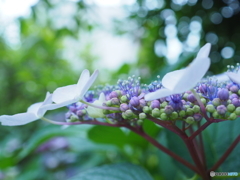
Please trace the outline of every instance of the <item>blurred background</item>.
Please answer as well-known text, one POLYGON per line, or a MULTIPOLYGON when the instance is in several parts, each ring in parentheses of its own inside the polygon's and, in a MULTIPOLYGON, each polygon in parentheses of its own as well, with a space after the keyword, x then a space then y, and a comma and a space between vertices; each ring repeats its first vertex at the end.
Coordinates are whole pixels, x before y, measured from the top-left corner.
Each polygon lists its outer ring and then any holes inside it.
MULTIPOLYGON (((86 68, 92 72, 96 69, 100 69, 100 74, 96 84, 116 84, 117 79, 134 74, 141 77, 143 83, 148 83, 155 79, 158 74, 162 76, 167 72, 187 66, 193 59, 201 46, 208 42, 212 43, 211 58, 211 66, 207 75, 215 75, 225 72, 227 65, 234 65, 240 61, 240 2, 235 0, 130 0, 0 0, 0 114, 13 114, 23 112, 32 104, 43 100, 47 91, 51 92, 58 87, 76 83, 82 70, 86 68)), ((191 173, 180 170, 174 175, 161 164, 159 157, 171 161, 168 157, 164 156, 146 142, 137 136, 138 143, 119 144, 113 141, 101 140, 97 143, 89 136, 89 131, 92 132, 92 126, 77 126, 64 129, 62 127, 50 125, 41 121, 37 121, 27 125, 16 127, 0 127, 0 179, 6 180, 15 179, 55 179, 59 180, 68 178, 86 169, 99 165, 124 161, 142 165, 157 179, 172 179, 182 177, 184 173, 191 176, 191 173)), ((151 134, 157 138, 162 138, 159 128, 151 134)), ((55 117, 59 114, 68 110, 63 108, 55 117)), ((110 134, 117 132, 108 129, 110 134)), ((173 169, 179 166, 173 165, 173 169)))

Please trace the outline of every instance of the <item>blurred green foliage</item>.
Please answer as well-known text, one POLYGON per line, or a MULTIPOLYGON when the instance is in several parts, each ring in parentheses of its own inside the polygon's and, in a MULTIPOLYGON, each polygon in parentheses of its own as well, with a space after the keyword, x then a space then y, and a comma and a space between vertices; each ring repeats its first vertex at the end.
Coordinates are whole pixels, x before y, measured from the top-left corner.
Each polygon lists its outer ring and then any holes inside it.
MULTIPOLYGON (((0 127, 0 179, 9 180, 53 179, 64 180, 94 166, 119 162, 130 162, 145 167, 155 179, 185 179, 193 174, 185 169, 170 158, 152 146, 138 135, 121 129, 106 127, 77 126, 64 129, 60 127, 43 123, 39 121, 21 127, 0 127), (53 143, 60 137, 65 146, 59 146, 53 143)), ((62 54, 66 47, 65 40, 68 38, 78 40, 84 31, 92 31, 97 25, 92 22, 88 21, 89 6, 83 0, 77 1, 66 1, 42 0, 32 7, 32 14, 28 17, 22 17, 17 20, 19 26, 20 43, 16 46, 10 45, 4 37, 4 33, 0 34, 0 114, 13 114, 26 111, 27 107, 36 102, 43 100, 46 92, 51 92, 57 87, 75 83, 80 73, 74 71, 71 62, 62 54), (61 10, 69 6, 74 7, 69 16, 65 16, 61 10)), ((226 70, 226 65, 238 63, 240 54, 239 33, 240 28, 239 19, 239 4, 236 0, 228 1, 210 1, 212 5, 206 4, 207 0, 171 1, 137 0, 135 4, 129 7, 130 18, 119 21, 116 26, 118 34, 129 33, 139 44, 138 61, 134 64, 124 64, 117 72, 113 72, 112 77, 116 77, 120 74, 126 74, 137 68, 145 83, 159 74, 186 66, 194 57, 192 52, 182 52, 180 61, 170 66, 165 56, 160 56, 156 51, 156 42, 162 42, 166 46, 166 37, 163 29, 170 23, 174 24, 177 28, 177 38, 186 46, 186 40, 190 33, 190 23, 195 20, 200 22, 202 26, 200 37, 200 47, 207 42, 213 43, 211 57, 212 63, 210 73, 217 74, 226 70), (234 50, 234 55, 225 61, 220 54, 221 50, 227 46, 234 50), (232 15, 228 17, 223 15, 224 8, 234 9, 232 15), (162 16, 164 12, 170 12, 169 18, 162 16), (157 6, 148 6, 156 2, 157 6), (129 23, 134 25, 127 29, 129 23), (235 10, 232 5, 238 5, 235 10)), ((146 125, 149 133, 164 145, 169 147, 177 153, 183 152, 173 144, 175 137, 150 123, 146 125)), ((86 62, 81 62, 84 66, 79 69, 92 69, 96 57, 91 54, 91 45, 78 55, 86 58, 86 62)), ((212 135, 212 130, 217 131, 218 126, 215 126, 204 134, 210 140, 206 143, 211 147, 211 143, 224 139, 224 142, 232 141, 232 137, 224 136, 220 133, 212 135)), ((226 169, 239 152, 239 146, 224 165, 222 171, 226 169)), ((213 146, 215 153, 210 149, 210 153, 220 157, 222 147, 213 146)), ((233 161, 235 166, 239 167, 239 161, 233 161)), ((212 164, 216 157, 209 157, 212 164)), ((231 134, 228 128, 224 134, 231 134)), ((236 121, 233 127, 239 127, 239 122, 237 126, 236 121)), ((233 135, 238 134, 235 128, 233 135)), ((223 125, 227 128, 233 125, 223 125)))
POLYGON ((135 4, 125 9, 129 12, 128 21, 122 20, 115 20, 116 29, 116 33, 120 35, 122 34, 129 33, 140 45, 138 60, 136 64, 139 70, 139 75, 143 74, 143 81, 145 82, 159 74, 163 75, 170 71, 181 68, 188 65, 192 60, 196 53, 196 49, 204 45, 205 43, 210 42, 212 46, 210 57, 212 62, 211 66, 209 70, 209 75, 222 73, 227 70, 226 65, 234 65, 240 61, 240 51, 239 36, 240 26, 239 22, 240 16, 240 8, 239 1, 235 0, 221 0, 217 1, 209 0, 170 0, 172 1, 162 0, 158 1, 154 0, 137 0, 135 4), (167 37, 168 32, 172 36, 176 35, 176 39, 183 45, 183 49, 179 59, 176 63, 172 64, 168 62, 168 60, 164 54, 167 46, 167 40, 171 38, 167 37), (188 42, 188 38, 192 35, 199 38, 190 39, 199 45, 194 49, 191 49, 190 42, 188 42), (225 47, 230 47, 225 51, 221 52, 225 47), (226 56, 221 56, 223 52, 226 56), (200 26, 200 33, 199 30, 199 24, 200 26))

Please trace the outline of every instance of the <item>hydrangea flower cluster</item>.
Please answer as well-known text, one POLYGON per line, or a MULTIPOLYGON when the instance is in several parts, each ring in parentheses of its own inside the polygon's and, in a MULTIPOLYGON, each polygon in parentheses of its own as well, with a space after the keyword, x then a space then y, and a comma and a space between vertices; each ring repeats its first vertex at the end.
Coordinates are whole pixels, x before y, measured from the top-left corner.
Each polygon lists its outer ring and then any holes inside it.
MULTIPOLYGON (((208 171, 206 168, 203 143, 200 143, 198 148, 196 136, 201 136, 201 132, 211 124, 229 120, 236 120, 240 115, 240 77, 239 64, 235 67, 229 65, 227 75, 229 80, 220 83, 214 78, 210 78, 202 79, 210 65, 209 53, 212 46, 208 43, 200 49, 196 57, 188 67, 168 73, 161 80, 158 75, 157 80, 147 85, 142 85, 139 77, 132 76, 125 80, 119 80, 116 85, 97 86, 94 90, 89 90, 98 75, 98 71, 96 71, 90 76, 89 70, 84 70, 81 75, 77 84, 67 86, 58 88, 51 94, 47 93, 45 101, 31 105, 26 112, 14 115, 4 115, 0 116, 0 121, 2 125, 12 126, 23 125, 39 119, 47 121, 54 124, 63 125, 92 124, 127 128, 140 135, 161 150, 186 166, 198 174, 204 179, 209 179, 208 171), (179 136, 185 144, 193 160, 195 165, 193 165, 178 155, 163 146, 144 131, 143 125, 144 121, 151 121, 171 131, 179 136), (66 122, 53 121, 43 117, 47 111, 56 109, 65 106, 69 109, 66 115, 66 122), (197 155, 199 149, 203 152, 197 155), (192 128, 195 123, 197 128, 192 128)), ((222 158, 209 170, 215 170, 230 153, 233 148, 240 142, 240 136, 238 136, 223 155, 222 158)))
POLYGON ((144 120, 151 116, 163 121, 183 121, 188 124, 192 124, 199 121, 204 117, 226 120, 235 120, 240 114, 240 86, 239 63, 237 67, 229 66, 227 74, 230 80, 224 84, 218 83, 216 79, 212 78, 202 79, 209 67, 211 61, 208 57, 210 50, 210 43, 201 48, 194 61, 187 68, 167 73, 160 82, 160 76, 157 77, 157 80, 145 86, 140 84, 140 77, 131 76, 126 80, 118 80, 117 85, 111 86, 109 85, 96 87, 95 90, 88 91, 98 75, 98 71, 95 71, 91 77, 88 70, 84 70, 81 75, 77 84, 58 88, 52 94, 48 93, 47 97, 43 103, 38 103, 31 106, 27 112, 11 116, 6 115, 0 116, 0 122, 4 125, 22 125, 33 121, 43 117, 46 111, 62 107, 67 105, 68 111, 66 114, 66 122, 73 122, 94 121, 98 118, 106 119, 107 123, 128 123, 132 125, 139 125, 144 120), (195 93, 191 92, 191 88, 195 93))

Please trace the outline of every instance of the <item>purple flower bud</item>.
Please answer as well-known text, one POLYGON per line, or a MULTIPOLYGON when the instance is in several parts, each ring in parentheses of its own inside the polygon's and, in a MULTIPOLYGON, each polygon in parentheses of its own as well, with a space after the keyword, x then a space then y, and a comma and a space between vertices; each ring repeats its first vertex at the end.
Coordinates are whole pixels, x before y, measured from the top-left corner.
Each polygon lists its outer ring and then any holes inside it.
POLYGON ((132 106, 136 107, 140 105, 140 101, 139 101, 138 97, 135 96, 131 98, 129 102, 132 106))
POLYGON ((117 98, 118 97, 118 93, 116 91, 112 91, 109 96, 111 100, 112 97, 113 98, 117 98))
POLYGON ((111 100, 111 104, 114 105, 119 105, 120 103, 118 98, 112 98, 111 100))
POLYGON ((199 121, 203 118, 201 114, 194 114, 193 117, 195 121, 199 121))
POLYGON ((129 108, 128 104, 124 103, 120 105, 120 109, 123 113, 124 112, 129 109, 129 108))
POLYGON ((67 112, 65 115, 66 120, 67 119, 71 119, 70 118, 72 114, 71 112, 67 112))
POLYGON ((196 99, 194 95, 193 94, 189 94, 187 99, 189 99, 187 100, 193 103, 197 100, 196 99))
POLYGON ((234 93, 230 95, 230 99, 232 100, 234 98, 238 98, 238 95, 234 93))
POLYGON ((74 106, 69 106, 68 109, 69 107, 69 111, 76 112, 77 110, 78 109, 74 106))
POLYGON ((147 103, 146 103, 145 99, 141 99, 139 100, 140 102, 140 106, 142 107, 146 106, 147 103))
POLYGON ((152 101, 151 102, 151 107, 152 109, 157 108, 159 109, 160 107, 160 102, 158 100, 154 100, 152 101))
POLYGON ((199 87, 199 91, 204 94, 205 94, 207 90, 207 86, 205 84, 201 84, 199 87))
POLYGON ((164 112, 167 114, 171 114, 174 110, 172 106, 168 105, 166 106, 165 107, 164 112))
POLYGON ((234 93, 238 92, 239 89, 237 85, 233 85, 229 88, 230 90, 230 91, 234 93))
POLYGON ((221 88, 218 92, 218 95, 217 95, 220 99, 225 101, 228 100, 229 96, 229 93, 227 89, 223 88, 222 90, 221 88))
POLYGON ((240 102, 238 98, 234 98, 232 99, 232 103, 235 107, 239 107, 240 106, 240 102))
POLYGON ((227 109, 224 105, 219 105, 217 108, 217 112, 222 115, 226 113, 227 109))
POLYGON ((75 113, 79 116, 84 116, 86 114, 86 110, 82 109, 84 110, 79 110, 75 113))

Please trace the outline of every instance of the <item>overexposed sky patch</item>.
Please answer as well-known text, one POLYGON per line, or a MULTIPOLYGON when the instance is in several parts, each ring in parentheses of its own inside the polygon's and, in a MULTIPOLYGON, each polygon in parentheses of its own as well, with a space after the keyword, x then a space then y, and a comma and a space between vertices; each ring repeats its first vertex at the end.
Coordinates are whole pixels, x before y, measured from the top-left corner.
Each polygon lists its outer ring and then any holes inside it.
POLYGON ((31 12, 30 7, 37 3, 39 1, 37 0, 0 0, 0 14, 2 17, 11 18, 16 18, 16 17, 29 15, 31 12))

